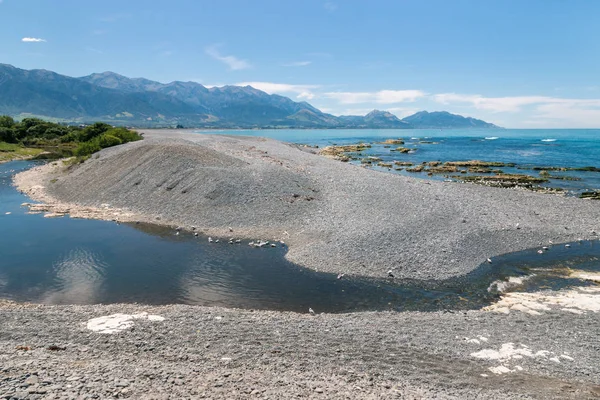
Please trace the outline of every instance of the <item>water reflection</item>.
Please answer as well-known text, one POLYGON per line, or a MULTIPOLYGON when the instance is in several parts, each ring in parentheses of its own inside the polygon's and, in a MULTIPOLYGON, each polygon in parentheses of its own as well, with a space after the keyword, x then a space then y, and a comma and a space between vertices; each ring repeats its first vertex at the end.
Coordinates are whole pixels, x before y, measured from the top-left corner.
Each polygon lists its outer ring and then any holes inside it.
POLYGON ((52 282, 53 290, 46 290, 41 293, 39 301, 43 303, 62 304, 90 304, 97 303, 101 287, 104 281, 103 272, 107 269, 108 265, 101 260, 101 255, 96 253, 90 249, 84 248, 76 248, 69 251, 62 260, 55 263, 49 273, 52 282))
POLYGON ((284 247, 255 249, 245 243, 229 245, 225 239, 219 243, 208 243, 206 237, 183 233, 177 236, 173 229, 144 224, 117 224, 105 221, 75 220, 68 218, 46 219, 41 215, 28 215, 20 204, 29 200, 10 186, 12 170, 28 168, 32 163, 16 162, 0 165, 0 286, 0 297, 23 301, 59 304, 83 304, 133 302, 151 304, 166 304, 177 303, 260 309, 270 309, 306 312, 310 307, 319 312, 340 312, 358 310, 425 310, 477 308, 489 304, 498 294, 488 291, 491 282, 513 276, 536 275, 522 284, 523 290, 537 290, 543 287, 562 287, 574 284, 581 286, 581 281, 551 272, 568 266, 586 270, 599 270, 600 247, 597 242, 583 242, 570 247, 556 246, 542 255, 533 250, 496 257, 493 264, 484 264, 467 276, 444 281, 410 281, 337 279, 336 275, 312 272, 286 261, 284 247))

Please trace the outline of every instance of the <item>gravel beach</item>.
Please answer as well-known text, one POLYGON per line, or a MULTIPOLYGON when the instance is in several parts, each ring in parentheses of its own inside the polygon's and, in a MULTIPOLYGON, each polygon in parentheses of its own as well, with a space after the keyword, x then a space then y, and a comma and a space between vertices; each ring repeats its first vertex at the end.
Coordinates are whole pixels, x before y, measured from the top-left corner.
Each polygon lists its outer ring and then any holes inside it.
MULTIPOLYGON (((599 288, 589 287, 529 294, 506 294, 498 304, 482 310, 425 312, 362 312, 343 314, 316 314, 215 308, 182 305, 150 306, 135 304, 72 306, 20 304, 0 301, 0 399, 197 399, 201 398, 254 399, 306 398, 317 399, 587 399, 600 398, 599 288)), ((45 205, 48 211, 89 218, 153 222, 197 230, 214 236, 286 241, 289 246, 288 259, 305 267, 321 271, 382 278, 390 268, 398 278, 442 279, 464 274, 497 255, 527 248, 585 238, 595 238, 600 226, 600 203, 526 191, 422 180, 373 171, 321 157, 307 149, 269 139, 195 134, 178 131, 146 131, 145 140, 105 150, 70 171, 59 161, 18 174, 15 180, 17 187, 45 205)), ((597 274, 584 279, 600 280, 597 274)))
POLYGON ((600 397, 600 343, 597 338, 598 313, 578 315, 553 311, 536 317, 519 312, 503 315, 478 311, 455 313, 403 313, 305 314, 180 306, 149 307, 137 305, 45 306, 5 303, 0 308, 0 398, 33 399, 135 398, 140 399, 257 398, 374 399, 378 398, 435 399, 509 399, 587 399, 600 397), (129 328, 114 334, 103 334, 87 329, 87 320, 117 313, 134 314, 143 312, 163 317, 162 322, 136 318, 129 328), (510 343, 522 351, 511 355, 510 343), (500 367, 514 372, 494 374, 500 367))
POLYGON ((78 216, 125 220, 139 220, 188 228, 194 226, 207 235, 285 241, 289 246, 288 259, 302 266, 320 271, 384 278, 391 269, 396 278, 443 279, 467 273, 493 256, 543 245, 597 237, 595 232, 600 232, 600 202, 530 192, 520 189, 503 189, 457 183, 429 181, 373 171, 315 155, 308 149, 265 138, 198 134, 178 131, 144 130, 145 140, 107 149, 67 172, 60 161, 17 174, 15 185, 35 200, 57 205, 78 216))

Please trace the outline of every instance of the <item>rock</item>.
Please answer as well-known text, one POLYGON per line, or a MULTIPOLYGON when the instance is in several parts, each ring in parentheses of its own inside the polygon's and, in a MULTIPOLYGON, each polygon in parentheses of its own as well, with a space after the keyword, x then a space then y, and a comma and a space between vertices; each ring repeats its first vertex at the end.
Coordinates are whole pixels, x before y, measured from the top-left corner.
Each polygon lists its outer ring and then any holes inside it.
POLYGON ((315 392, 319 393, 323 393, 325 391, 321 388, 319 387, 315 389, 315 392))
POLYGON ((120 379, 115 381, 115 385, 116 387, 120 387, 124 388, 129 386, 130 384, 128 380, 124 379, 120 379))
POLYGON ((35 385, 39 383, 39 377, 36 375, 31 375, 26 379, 24 383, 28 385, 35 385))

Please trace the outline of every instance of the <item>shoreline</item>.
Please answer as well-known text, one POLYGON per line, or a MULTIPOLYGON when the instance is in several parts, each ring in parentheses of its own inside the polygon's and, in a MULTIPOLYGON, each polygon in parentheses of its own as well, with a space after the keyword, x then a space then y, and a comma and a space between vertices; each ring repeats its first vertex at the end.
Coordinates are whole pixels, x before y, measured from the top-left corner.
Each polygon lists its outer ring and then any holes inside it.
MULTIPOLYGON (((487 309, 455 312, 362 312, 339 314, 308 314, 178 305, 157 306, 137 304, 83 305, 41 305, 0 301, 0 377, 0 397, 33 398, 91 395, 106 398, 176 399, 181 398, 390 398, 394 397, 455 399, 472 398, 499 399, 528 398, 569 399, 590 398, 600 395, 600 354, 595 350, 600 313, 595 311, 596 299, 573 306, 575 291, 547 292, 536 294, 511 293, 487 309), (108 316, 122 320, 123 330, 112 335, 89 330, 90 321, 108 316)), ((414 178, 398 179, 303 152, 296 147, 269 140, 245 139, 225 138, 210 148, 206 138, 200 138, 199 149, 193 141, 150 138, 148 143, 109 149, 92 158, 93 168, 80 165, 65 176, 60 161, 26 171, 16 176, 15 185, 34 199, 54 204, 48 212, 69 212, 72 217, 157 222, 163 225, 189 227, 197 221, 176 219, 182 209, 166 210, 158 222, 152 200, 174 197, 181 203, 186 187, 197 199, 209 194, 209 213, 195 208, 186 215, 199 214, 214 224, 202 232, 223 231, 225 238, 231 225, 236 236, 256 237, 251 224, 274 235, 285 230, 290 234, 285 240, 295 257, 321 270, 339 270, 339 265, 319 265, 318 261, 336 259, 349 247, 337 247, 342 240, 352 240, 351 245, 361 247, 350 259, 362 255, 386 261, 388 247, 426 240, 425 247, 445 254, 464 228, 468 234, 463 238, 485 247, 501 232, 540 244, 560 234, 551 230, 538 237, 530 231, 549 222, 558 208, 585 202, 526 192, 482 187, 435 185, 414 178), (420 202, 417 209, 403 201, 402 218, 420 221, 407 243, 403 238, 410 232, 393 217, 391 228, 381 219, 373 220, 364 207, 367 203, 386 216, 394 214, 381 203, 373 203, 374 186, 381 183, 412 189, 413 198, 464 199, 464 191, 487 203, 474 209, 483 215, 464 217, 466 210, 439 225, 449 206, 439 213, 420 202), (248 174, 258 174, 257 185, 275 195, 273 199, 259 197, 262 216, 274 213, 277 224, 237 216, 238 226, 226 220, 230 196, 215 204, 215 190, 232 181, 246 185, 248 174), (533 198, 534 205, 555 205, 546 213, 526 204, 527 212, 519 211, 520 227, 492 218, 491 208, 505 212, 514 208, 495 204, 489 197, 500 196, 499 203, 533 198), (345 201, 341 205, 330 199, 341 191, 328 179, 325 185, 309 176, 332 168, 344 188, 345 201), (272 178, 281 167, 296 173, 282 176, 315 189, 302 192, 295 186, 298 197, 289 196, 289 186, 274 176, 281 186, 273 188, 272 178), (119 207, 137 198, 118 198, 125 188, 146 187, 136 209, 119 207), (373 224, 387 229, 376 240, 388 240, 384 247, 369 238, 376 230, 362 231, 373 224), (84 178, 94 181, 96 200, 84 197, 89 188, 81 187, 84 178), (343 228, 345 217, 362 229, 358 238, 343 228), (188 164, 211 163, 196 180, 188 164), (337 216, 322 223, 313 219, 328 209, 337 216), (134 151, 135 164, 119 164, 130 151, 134 151), (76 194, 80 202, 62 202, 68 192, 76 194), (216 182, 207 192, 195 192, 194 185, 210 185, 216 182), (497 231, 468 230, 476 224, 479 230, 491 224, 497 231), (160 168, 152 169, 144 161, 160 163, 160 168), (434 219, 417 212, 431 209, 434 219), (358 206, 351 204, 355 194, 362 200, 358 206), (357 190, 355 171, 364 190, 357 190), (234 162, 238 175, 227 166, 234 162), (485 241, 474 235, 490 235, 485 241), (316 259, 306 255, 314 249, 316 259), (288 196, 282 202, 279 190, 288 196), (315 198, 300 202, 304 195, 315 198)), ((356 265, 356 260, 343 270, 380 278, 388 269, 356 265)), ((589 236, 592 224, 569 234, 589 236)), ((432 266, 433 257, 426 272, 434 275, 448 272, 432 266)), ((252 206, 254 199, 245 192, 235 194, 252 206)), ((582 223, 585 210, 577 210, 575 223, 582 223)), ((576 289, 584 296, 598 294, 576 289)))
POLYGON ((207 236, 285 241, 289 249, 287 260, 316 271, 381 278, 391 269, 398 278, 425 279, 444 279, 466 274, 490 258, 507 253, 545 245, 551 241, 557 243, 598 238, 594 233, 600 231, 600 218, 596 204, 583 200, 508 189, 430 181, 372 171, 325 158, 291 144, 265 138, 193 134, 175 131, 144 131, 145 140, 105 150, 68 172, 61 162, 54 162, 25 171, 15 177, 15 185, 34 200, 49 204, 48 211, 59 213, 69 212, 74 217, 151 223, 191 230, 192 225, 207 236))

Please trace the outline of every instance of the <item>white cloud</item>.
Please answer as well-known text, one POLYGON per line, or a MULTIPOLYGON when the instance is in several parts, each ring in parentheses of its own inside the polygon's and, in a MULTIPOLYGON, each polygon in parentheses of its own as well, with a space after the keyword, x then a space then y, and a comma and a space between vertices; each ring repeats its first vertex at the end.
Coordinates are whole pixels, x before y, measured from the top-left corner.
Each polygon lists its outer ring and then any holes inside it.
POLYGON ((37 43, 42 42, 46 42, 46 40, 41 38, 25 37, 20 40, 23 42, 33 42, 37 43))
POLYGON ((392 104, 406 102, 412 102, 418 99, 427 96, 425 92, 418 90, 382 90, 377 92, 328 92, 324 94, 326 97, 337 100, 342 104, 356 104, 367 103, 392 104))
POLYGON ((251 68, 251 64, 247 61, 243 60, 231 55, 227 56, 221 54, 218 49, 219 45, 212 45, 205 49, 206 54, 207 54, 215 59, 220 61, 224 63, 228 66, 230 70, 241 70, 251 68))
POLYGON ((296 94, 296 99, 310 100, 316 97, 312 90, 320 88, 320 85, 301 85, 267 82, 244 82, 235 84, 238 86, 251 86, 270 94, 296 94))
POLYGON ((477 109, 495 112, 510 112, 519 111, 523 106, 537 104, 552 101, 554 98, 543 96, 525 96, 503 97, 484 97, 480 95, 468 95, 452 93, 432 95, 434 101, 445 105, 453 103, 465 103, 470 104, 477 109))
POLYGON ((286 63, 281 64, 281 66, 286 67, 298 67, 307 66, 311 64, 313 62, 309 61, 298 61, 294 62, 286 63))
POLYGON ((312 92, 306 91, 305 92, 301 92, 301 93, 297 95, 297 99, 308 100, 312 100, 315 96, 312 92))
POLYGON ((329 2, 325 2, 323 6, 327 12, 332 12, 336 11, 338 7, 335 3, 328 1, 329 2))
POLYGON ((536 125, 572 127, 600 127, 600 99, 579 99, 541 96, 486 97, 479 95, 468 95, 451 93, 432 95, 434 101, 446 105, 458 103, 472 106, 476 109, 490 111, 496 113, 506 112, 515 113, 523 111, 527 106, 528 118, 522 122, 528 125, 536 125))

